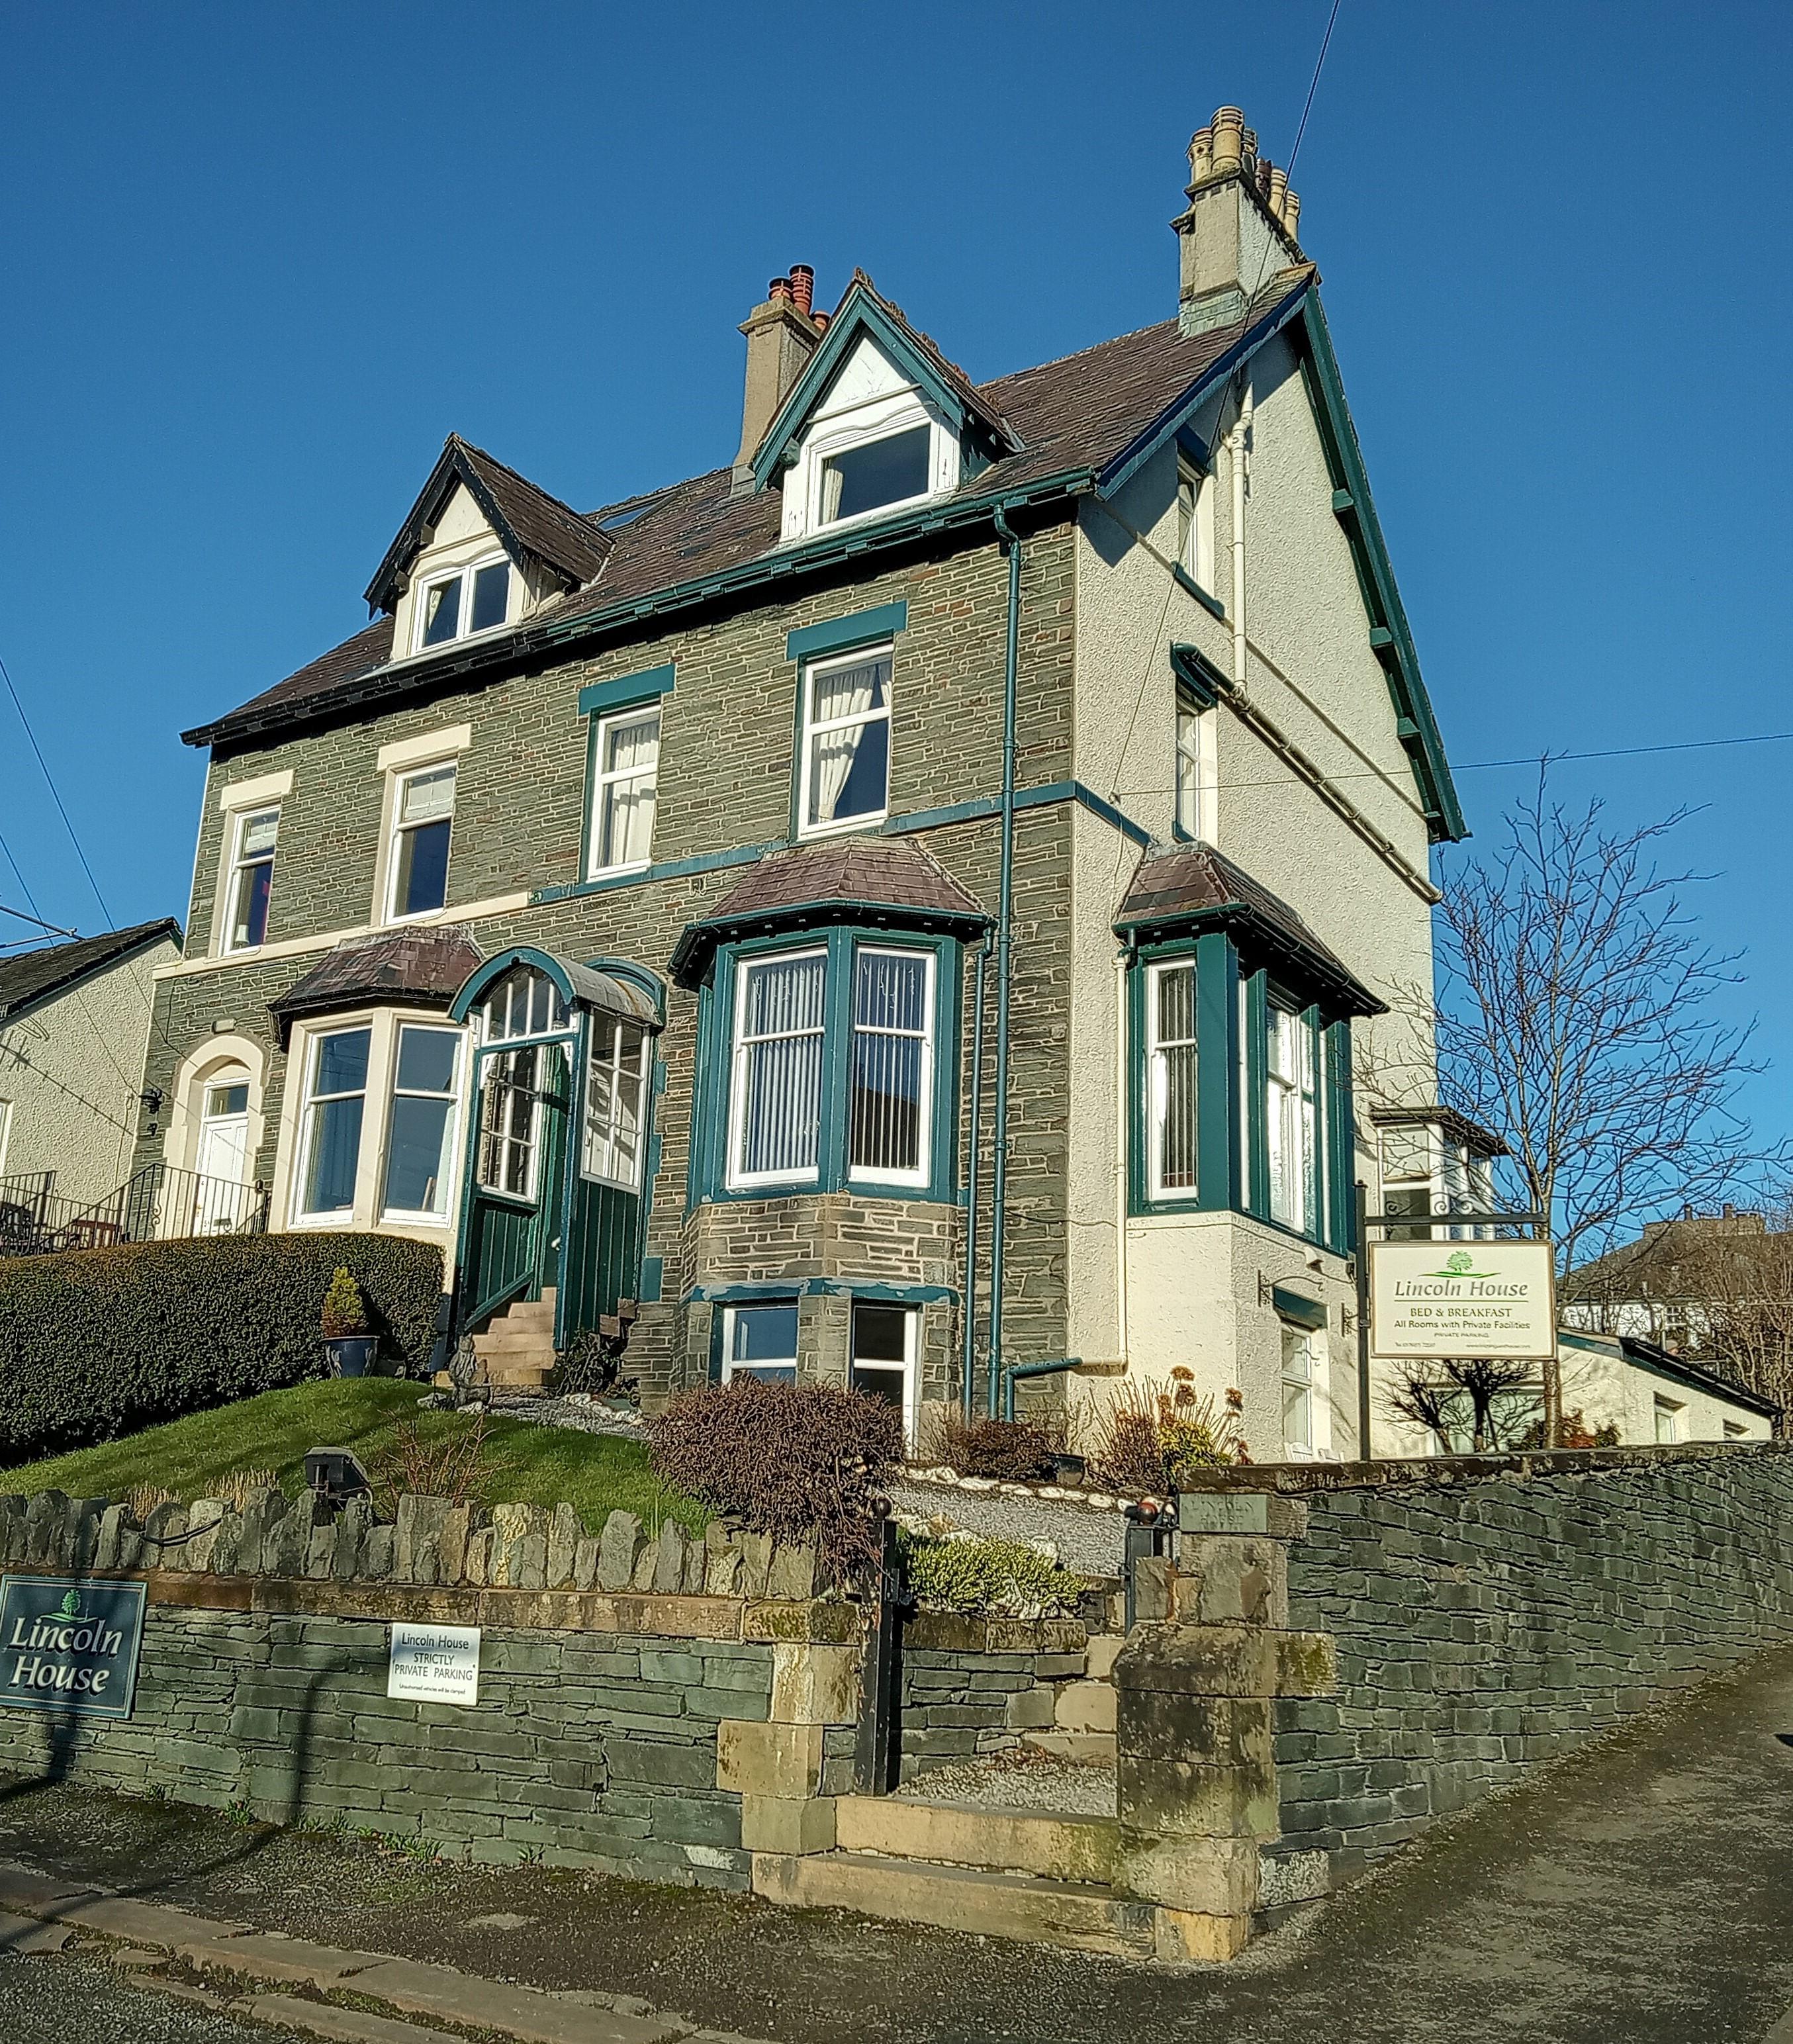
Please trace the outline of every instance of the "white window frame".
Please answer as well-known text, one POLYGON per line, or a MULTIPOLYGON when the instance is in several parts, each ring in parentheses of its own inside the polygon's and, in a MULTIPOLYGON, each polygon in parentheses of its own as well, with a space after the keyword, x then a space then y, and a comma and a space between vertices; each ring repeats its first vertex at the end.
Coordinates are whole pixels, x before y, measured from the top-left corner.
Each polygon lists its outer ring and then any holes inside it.
MULTIPOLYGON (((448 1023, 440 1011, 379 1007, 320 1016, 295 1024, 287 1071, 299 1083, 289 1086, 278 1139, 272 1211, 288 1216, 287 1226, 309 1230, 390 1228, 440 1238, 457 1226, 464 1155, 470 1053, 467 1032, 448 1023), (386 1166, 397 1071, 398 1030, 416 1026, 460 1035, 447 1142, 449 1175, 440 1215, 384 1210, 386 1166), (371 1031, 360 1141, 356 1161, 354 1200, 349 1210, 312 1214, 303 1205, 312 1119, 313 1080, 322 1038, 363 1027, 371 1031)), ((251 1070, 251 1139, 255 1135, 254 1075, 251 1070)))
POLYGON ((1687 1412, 1685 1403, 1668 1399, 1661 1393, 1654 1393, 1653 1399, 1654 1439, 1657 1445, 1680 1444, 1687 1438, 1685 1430, 1687 1412))
POLYGON ((265 865, 269 868, 268 912, 271 913, 271 889, 278 861, 279 832, 282 817, 282 804, 276 801, 230 811, 230 835, 221 932, 221 951, 236 956, 262 948, 267 941, 266 924, 260 939, 238 944, 234 937, 240 891, 250 867, 265 865), (244 842, 251 824, 271 815, 275 820, 275 839, 273 848, 266 857, 244 858, 244 842))
POLYGON ((610 877, 645 870, 651 863, 653 825, 649 826, 647 855, 639 859, 605 864, 601 857, 605 826, 605 804, 608 791, 617 784, 651 779, 654 787, 657 822, 658 764, 662 731, 662 704, 649 700, 612 713, 599 719, 593 740, 589 813, 587 878, 610 877), (651 716, 655 728, 655 754, 652 769, 627 768, 606 770, 603 764, 609 735, 618 725, 642 723, 651 716))
MULTIPOLYGON (((858 1363, 855 1329, 858 1312, 864 1308, 900 1312, 904 1318, 904 1353, 900 1366, 904 1385, 900 1408, 905 1437, 912 1440, 916 1437, 918 1416, 920 1339, 922 1312, 920 1305, 905 1301, 855 1298, 850 1303, 848 1326, 847 1386, 853 1389, 854 1373, 858 1363)), ((873 1361, 867 1366, 886 1370, 897 1366, 873 1361)))
POLYGON ((802 445, 796 471, 787 480, 781 537, 786 543, 825 532, 833 534, 894 516, 951 492, 959 486, 962 459, 958 436, 940 421, 913 386, 904 392, 886 392, 835 420, 820 419, 802 445), (927 486, 920 493, 841 518, 824 521, 822 507, 827 466, 833 459, 926 425, 929 431, 927 486))
POLYGON ((1280 1402, 1289 1388, 1300 1385, 1306 1400, 1309 1439, 1304 1443, 1292 1442, 1282 1432, 1284 1458, 1293 1461, 1324 1460, 1331 1458, 1331 1439, 1329 1350, 1322 1330, 1306 1328, 1291 1320, 1279 1319, 1279 1432, 1284 1425, 1280 1402), (1300 1355, 1305 1369, 1299 1372, 1291 1366, 1291 1344, 1300 1355))
POLYGON ((584 1178, 629 1193, 639 1193, 643 1181, 650 1082, 654 1062, 654 1036, 643 1025, 614 1016, 593 1012, 587 1024, 589 1032, 580 1116, 581 1173, 584 1178), (633 1031, 639 1037, 639 1068, 634 1077, 635 1146, 632 1170, 628 1174, 616 1169, 624 1072, 619 1054, 623 1032, 633 1031), (606 1127, 594 1132, 591 1121, 591 1090, 593 1073, 601 1064, 608 1067, 611 1079, 611 1111, 606 1127), (602 1059, 597 1055, 601 1032, 608 1032, 610 1053, 602 1059))
POLYGON ((1323 1120, 1319 1047, 1305 1011, 1286 1007, 1272 994, 1265 1005, 1265 1102, 1269 1181, 1266 1187, 1269 1216, 1275 1223, 1305 1236, 1315 1233, 1323 1158, 1321 1150, 1323 1120), (1277 1072, 1272 1049, 1280 1031, 1278 1017, 1286 1018, 1298 1051, 1296 1070, 1288 1078, 1277 1072), (1277 1159, 1283 1158, 1284 1186, 1295 1185, 1295 1216, 1277 1211, 1277 1159), (1292 1123, 1295 1143, 1292 1158, 1288 1142, 1292 1123))
POLYGON ((895 690, 894 640, 887 640, 843 652, 820 655, 803 661, 801 670, 801 728, 797 822, 800 839, 816 839, 877 828, 888 819, 894 755, 893 701, 895 690), (829 733, 880 721, 885 723, 886 763, 883 804, 877 810, 813 824, 809 824, 814 740, 829 733), (833 671, 869 664, 880 659, 888 661, 889 674, 883 708, 816 722, 813 717, 816 678, 833 671))
POLYGON ((455 1216, 452 1195, 458 1172, 458 1154, 468 1051, 466 1032, 440 1021, 429 1022, 420 1017, 399 1017, 391 1028, 389 1068, 381 1097, 384 1103, 376 1165, 378 1177, 377 1210, 380 1220, 446 1227, 455 1216), (444 1134, 445 1171, 442 1181, 442 1212, 397 1208, 387 1203, 386 1188, 390 1166, 390 1139, 396 1101, 403 1097, 439 1101, 445 1096, 413 1088, 401 1093, 398 1084, 399 1058, 405 1032, 417 1029, 451 1037, 455 1044, 451 1084, 446 1097, 449 1108, 444 1134))
POLYGON ((447 912, 454 845, 454 827, 459 797, 459 755, 456 754, 407 764, 390 772, 382 882, 383 912, 381 920, 386 926, 421 922, 447 912), (402 836, 441 820, 432 817, 426 824, 407 824, 401 821, 405 790, 412 782, 446 770, 451 770, 455 778, 453 796, 447 813, 449 847, 444 870, 443 902, 431 909, 401 912, 396 905, 401 862, 399 855, 402 836))
POLYGON ((1176 826, 1183 836, 1192 841, 1204 840, 1211 835, 1204 829, 1207 803, 1206 743, 1207 712, 1189 692, 1180 688, 1175 697, 1173 751, 1173 811, 1176 826))
POLYGON ((1167 1187, 1164 1181, 1163 1163, 1165 1123, 1169 1101, 1168 1066, 1163 1052, 1197 1043, 1196 962, 1192 955, 1154 961, 1148 966, 1146 993, 1146 1029, 1148 1193, 1154 1201, 1192 1200, 1199 1196, 1200 1075, 1197 1072, 1197 1105, 1198 1182, 1196 1185, 1167 1187), (1158 988, 1164 976, 1174 971, 1190 974, 1192 1032, 1189 1039, 1165 1040, 1160 1037, 1158 988))
MULTIPOLYGON (((931 1182, 932 1124, 935 1105, 937 954, 931 948, 904 945, 864 943, 853 946, 848 1020, 846 1145, 849 1183, 924 1187, 931 1182), (856 1018, 859 959, 866 956, 890 956, 924 960, 925 975, 920 1080, 918 1166, 908 1170, 892 1170, 852 1164, 852 1070, 861 1027, 856 1018)), ((915 1041, 915 1032, 873 1028, 864 1031, 869 1035, 898 1036, 915 1041)))
POLYGON ((793 1382, 798 1381, 801 1332, 800 1306, 796 1300, 786 1298, 749 1301, 724 1306, 721 1356, 721 1381, 725 1385, 735 1374, 757 1375, 764 1366, 783 1367, 785 1358, 762 1358, 758 1365, 742 1365, 738 1374, 732 1351, 738 1316, 743 1312, 767 1309, 788 1311, 793 1314, 795 1331, 793 1350, 788 1360, 793 1370, 793 1382))
POLYGON ((448 647, 474 637, 486 636, 506 628, 512 605, 513 581, 519 571, 508 554, 501 548, 486 553, 458 567, 430 573, 418 580, 412 607, 413 656, 438 654, 448 647), (470 624, 474 579, 481 570, 501 563, 508 569, 505 613, 497 624, 473 631, 470 624), (457 628, 452 636, 426 644, 424 637, 429 593, 452 581, 463 583, 462 606, 457 615, 457 628))
POLYGON ((826 975, 829 954, 827 944, 749 954, 736 958, 731 1045, 728 1185, 731 1190, 778 1185, 806 1185, 820 1182, 823 1148, 827 1133, 825 1124, 818 1125, 816 1161, 808 1170, 748 1172, 741 1166, 747 1102, 747 1077, 750 1044, 772 1039, 743 1037, 749 978, 754 968, 812 958, 823 959, 824 973, 821 1019, 816 1028, 795 1033, 820 1038, 825 1074, 829 996, 826 975))
POLYGON ((1180 454, 1177 467, 1177 563, 1205 593, 1213 594, 1215 577, 1215 482, 1213 474, 1188 458, 1180 454))

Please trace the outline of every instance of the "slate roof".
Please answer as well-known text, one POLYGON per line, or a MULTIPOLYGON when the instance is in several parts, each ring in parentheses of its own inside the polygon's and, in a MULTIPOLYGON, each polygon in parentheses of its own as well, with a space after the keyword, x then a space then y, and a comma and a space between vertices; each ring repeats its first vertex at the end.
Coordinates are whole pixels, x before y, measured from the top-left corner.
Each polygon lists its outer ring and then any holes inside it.
POLYGON ((911 928, 971 929, 983 927, 991 920, 982 905, 925 850, 912 839, 851 836, 767 854, 751 866, 701 920, 687 927, 670 961, 673 976, 687 985, 699 976, 717 941, 751 931, 799 928, 814 920, 835 920, 842 908, 853 909, 862 920, 911 928))
POLYGON ((182 941, 181 925, 174 918, 163 919, 52 946, 0 960, 0 1024, 39 1003, 69 992, 78 984, 114 966, 141 948, 167 939, 179 947, 182 941))
POLYGON ((451 434, 436 467, 365 594, 369 605, 386 609, 396 601, 400 580, 418 550, 425 528, 436 519, 454 484, 464 484, 509 551, 532 553, 559 573, 570 588, 578 588, 599 574, 612 548, 612 540, 595 521, 575 511, 474 444, 451 434))
POLYGON ((1244 924, 1265 945, 1328 987, 1349 1012, 1368 1015, 1386 1012, 1386 1005, 1369 992, 1288 905, 1211 846, 1185 843, 1148 851, 1136 869, 1115 921, 1115 931, 1139 938, 1205 925, 1244 924))
MULTIPOLYGON (((671 590, 756 568, 794 568, 812 549, 780 548, 781 500, 775 490, 734 495, 731 467, 727 467, 580 516, 539 492, 541 500, 609 544, 596 579, 544 607, 512 632, 392 664, 390 621, 382 620, 218 720, 182 734, 187 743, 210 744, 245 738, 420 686, 433 675, 495 664, 542 635, 616 613, 624 617, 671 590)), ((1238 325, 1188 337, 1173 319, 973 388, 981 410, 1004 421, 1020 446, 946 498, 889 527, 893 540, 962 505, 1089 478, 1123 455, 1254 327, 1296 302, 1315 279, 1311 265, 1273 274, 1238 325)), ((877 545, 877 528, 852 536, 861 552, 877 545)), ((388 577, 401 543, 397 540, 382 573, 388 577)), ((940 355, 943 371, 963 376, 940 355)))
POLYGON ((340 944, 269 1005, 284 1049, 293 1020, 376 1001, 446 1009, 484 956, 461 925, 451 924, 385 932, 340 944))

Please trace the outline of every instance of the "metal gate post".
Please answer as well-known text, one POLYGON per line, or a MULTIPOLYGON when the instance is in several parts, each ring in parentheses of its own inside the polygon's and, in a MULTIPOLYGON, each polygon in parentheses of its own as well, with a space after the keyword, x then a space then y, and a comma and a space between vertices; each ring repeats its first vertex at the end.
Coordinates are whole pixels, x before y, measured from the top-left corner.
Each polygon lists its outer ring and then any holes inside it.
POLYGON ((896 1785, 895 1777, 900 1769, 900 1748, 896 1733, 900 1681, 900 1628, 906 1600, 896 1526, 886 1505, 880 1527, 881 1554, 875 1594, 868 1603, 868 1628, 856 1745, 854 1775, 857 1793, 883 1796, 896 1785))

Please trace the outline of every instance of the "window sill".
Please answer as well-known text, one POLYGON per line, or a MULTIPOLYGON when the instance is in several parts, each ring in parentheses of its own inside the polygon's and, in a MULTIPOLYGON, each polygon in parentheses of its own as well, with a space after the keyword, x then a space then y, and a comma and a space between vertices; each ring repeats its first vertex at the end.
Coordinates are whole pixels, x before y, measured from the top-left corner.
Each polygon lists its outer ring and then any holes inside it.
POLYGON ((1173 563, 1173 578, 1181 587, 1201 603, 1215 618, 1224 621, 1227 615, 1224 605, 1219 599, 1207 590, 1180 564, 1173 563))
POLYGON ((596 869, 587 874, 582 885, 587 886, 597 886, 638 878, 651 870, 653 863, 650 859, 632 863, 596 869))
POLYGON ((869 813, 843 820, 801 827, 797 834, 797 842, 804 843, 860 832, 880 830, 889 820, 890 813, 887 808, 877 813, 869 813))

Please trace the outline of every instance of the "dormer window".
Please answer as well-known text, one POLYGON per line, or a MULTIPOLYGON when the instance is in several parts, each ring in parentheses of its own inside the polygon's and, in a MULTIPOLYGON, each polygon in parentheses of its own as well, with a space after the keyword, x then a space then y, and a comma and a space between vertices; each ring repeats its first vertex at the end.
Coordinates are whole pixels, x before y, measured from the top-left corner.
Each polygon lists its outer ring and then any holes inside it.
POLYGON ((822 467, 820 521, 831 524, 928 495, 931 427, 922 425, 826 457, 822 467))
POLYGON ((505 623, 509 610, 511 567, 508 559, 501 556, 425 582, 417 603, 417 650, 422 651, 497 628, 505 623))

